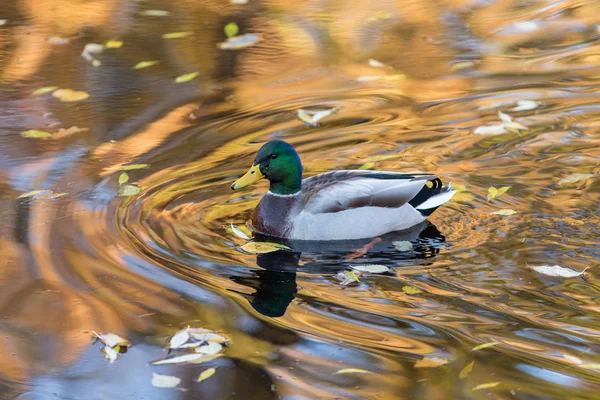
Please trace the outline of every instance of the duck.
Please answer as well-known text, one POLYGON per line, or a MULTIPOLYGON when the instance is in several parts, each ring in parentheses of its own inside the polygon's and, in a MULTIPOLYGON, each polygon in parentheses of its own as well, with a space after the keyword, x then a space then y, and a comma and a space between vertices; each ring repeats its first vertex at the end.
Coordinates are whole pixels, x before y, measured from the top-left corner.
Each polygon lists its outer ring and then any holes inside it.
POLYGON ((425 173, 408 173, 372 170, 334 170, 302 179, 303 166, 299 155, 292 145, 282 140, 271 140, 264 144, 259 150, 250 169, 230 186, 234 191, 244 188, 264 178, 270 182, 269 190, 261 199, 252 215, 252 228, 256 233, 283 239, 317 241, 348 240, 374 238, 388 233, 405 230, 422 223, 440 206, 450 200, 455 192, 450 184, 444 186, 441 179, 434 175, 425 173))

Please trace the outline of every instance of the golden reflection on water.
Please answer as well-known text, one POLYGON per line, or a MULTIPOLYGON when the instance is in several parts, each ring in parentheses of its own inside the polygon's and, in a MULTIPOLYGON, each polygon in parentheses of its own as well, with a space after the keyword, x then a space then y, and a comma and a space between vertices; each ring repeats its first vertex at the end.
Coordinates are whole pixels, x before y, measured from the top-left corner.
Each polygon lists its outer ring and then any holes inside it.
POLYGON ((0 286, 0 398, 105 399, 127 393, 130 398, 413 398, 595 398, 598 386, 598 287, 595 269, 598 265, 600 141, 598 100, 600 9, 597 2, 445 1, 434 6, 424 1, 344 2, 335 3, 252 1, 240 6, 226 1, 178 2, 19 0, 0 6, 0 55, 0 221, 0 254, 4 257, 0 286), (357 261, 343 258, 359 246, 294 248, 297 253, 257 257, 238 250, 244 242, 227 231, 229 224, 245 225, 266 186, 264 182, 242 192, 230 192, 231 181, 246 170, 260 144, 272 138, 286 139, 299 149, 307 175, 372 164, 374 169, 431 171, 465 190, 431 217, 432 227, 422 227, 404 237, 415 243, 414 251, 399 254, 387 240, 357 261), (233 340, 224 357, 212 362, 218 373, 200 385, 192 382, 206 366, 149 367, 147 363, 164 357, 167 337, 189 325, 224 331, 233 340), (126 335, 136 345, 110 366, 90 340, 92 330, 126 335), (341 287, 331 276, 350 263, 381 263, 394 268, 394 274, 366 276, 358 286, 341 287), (260 33, 258 45, 235 53, 218 50, 225 23, 237 21, 242 33, 260 33), (499 123, 499 109, 530 129, 491 136, 473 134, 475 127, 499 123), (31 92, 46 85, 87 91, 91 98, 77 103, 61 103, 51 95, 31 96, 31 92), (538 275, 528 265, 557 264, 588 270, 585 277, 564 280, 538 275), (151 165, 127 174, 143 191, 132 198, 116 197, 120 167, 136 162, 151 165), (296 109, 340 107, 317 128, 308 128, 294 116, 296 109), (80 56, 86 43, 104 43, 112 38, 124 41, 122 49, 105 49, 96 68, 80 56), (20 132, 30 129, 56 130, 76 126, 88 130, 47 140, 21 138, 20 132), (152 388, 151 372, 180 376, 187 392, 152 388), (68 194, 56 200, 16 199, 33 188, 68 194), (511 186, 508 192, 493 201, 487 200, 489 186, 511 186), (511 111, 520 99, 540 102, 533 110, 511 111), (596 175, 569 185, 560 182, 574 173, 596 175), (196 80, 174 85, 177 75, 198 71, 196 80), (188 38, 163 40, 162 33, 192 31, 188 38), (145 9, 168 9, 168 17, 141 16, 145 9), (141 61, 158 60, 162 63, 140 71, 131 68, 141 61), (419 367, 417 360, 444 359, 443 366, 419 367), (372 374, 335 374, 343 368, 366 369, 372 374), (499 386, 473 393, 475 385, 498 381, 499 386), (63 46, 47 43, 52 35, 71 40, 63 46), (510 217, 490 214, 503 207, 518 212, 510 217), (472 361, 473 371, 461 379, 460 372, 472 361), (497 342, 488 349, 472 351, 476 345, 497 342), (382 69, 368 65, 371 58, 385 64, 382 69), (420 293, 406 294, 405 286, 419 288, 420 293))

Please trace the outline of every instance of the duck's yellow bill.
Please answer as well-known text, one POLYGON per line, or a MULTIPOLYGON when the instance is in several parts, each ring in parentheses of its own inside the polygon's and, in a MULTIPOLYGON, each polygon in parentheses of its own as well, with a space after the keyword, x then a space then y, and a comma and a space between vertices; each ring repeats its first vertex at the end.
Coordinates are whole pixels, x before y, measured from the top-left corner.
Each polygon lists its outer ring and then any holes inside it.
POLYGON ((231 187, 234 190, 245 187, 259 180, 265 176, 260 172, 259 165, 253 165, 244 175, 233 183, 231 187))

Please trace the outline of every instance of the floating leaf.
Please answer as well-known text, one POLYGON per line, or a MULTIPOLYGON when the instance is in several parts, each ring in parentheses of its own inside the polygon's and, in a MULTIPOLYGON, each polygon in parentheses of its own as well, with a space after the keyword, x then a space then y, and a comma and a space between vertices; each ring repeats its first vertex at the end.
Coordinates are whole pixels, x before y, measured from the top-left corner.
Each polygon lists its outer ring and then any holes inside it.
POLYGON ((5 24, 9 21, 6 19, 0 19, 0 26, 6 25, 5 24))
POLYGON ((70 43, 70 39, 57 36, 53 36, 47 39, 48 44, 49 43, 55 45, 65 45, 69 43, 70 43))
POLYGON ((233 234, 239 238, 246 240, 252 240, 250 239, 252 238, 239 228, 232 224, 229 227, 233 234))
POLYGON ((159 388, 170 388, 175 387, 179 385, 181 381, 181 379, 177 377, 153 373, 152 385, 159 388))
POLYGON ((38 130, 29 130, 21 132, 21 136, 25 137, 34 138, 48 138, 52 136, 52 134, 46 131, 38 130))
POLYGON ((147 68, 155 65, 161 62, 157 60, 152 60, 154 61, 142 61, 136 64, 133 68, 133 69, 137 70, 147 68))
POLYGON ((338 106, 330 109, 314 111, 310 110, 305 110, 301 109, 297 110, 297 114, 298 118, 308 125, 310 127, 314 127, 318 126, 318 122, 322 119, 332 114, 338 110, 338 106))
POLYGON ((532 110, 537 108, 541 103, 536 101, 530 100, 520 100, 518 101, 517 102, 517 106, 511 109, 510 111, 516 112, 523 111, 527 111, 532 110))
POLYGON ((108 346, 104 346, 101 350, 102 353, 105 354, 105 357, 111 364, 118 359, 120 350, 119 346, 114 347, 116 348, 112 348, 108 346))
POLYGON ((193 353, 187 353, 182 355, 151 362, 152 365, 178 364, 184 363, 188 363, 199 360, 207 356, 205 354, 193 353))
POLYGON ((373 372, 367 370, 355 368, 344 368, 346 369, 341 369, 335 372, 335 374, 345 374, 352 373, 369 374, 373 372))
POLYGON ((417 294, 422 292, 421 290, 415 287, 406 285, 408 286, 403 286, 402 289, 404 293, 411 295, 417 294))
POLYGON ((165 10, 157 10, 151 9, 153 10, 145 10, 140 13, 141 15, 148 16, 162 17, 169 16, 170 14, 170 12, 165 10))
POLYGON ((518 213, 514 210, 512 209, 502 209, 492 212, 492 214, 506 216, 512 215, 518 213))
POLYGON ((413 244, 409 241, 393 241, 392 243, 396 250, 403 252, 409 251, 413 248, 413 244))
POLYGON ((44 94, 55 91, 55 90, 59 88, 56 86, 49 86, 47 87, 43 87, 32 92, 32 95, 39 95, 44 94))
POLYGON ((224 31, 225 35, 229 38, 235 36, 239 32, 239 28, 237 24, 235 22, 231 22, 227 24, 226 24, 224 28, 224 31))
POLYGON ((189 341, 190 337, 189 332, 189 326, 188 328, 181 330, 174 334, 169 343, 170 349, 176 349, 178 348, 189 341))
POLYGON ((83 100, 89 98, 89 93, 82 91, 76 91, 69 89, 58 89, 52 93, 53 96, 59 99, 63 102, 75 102, 83 100))
POLYGON ((474 347, 473 349, 472 347, 472 351, 476 351, 487 348, 495 346, 499 344, 499 342, 488 342, 474 347))
POLYGON ((128 174, 126 172, 122 172, 124 173, 121 173, 118 179, 118 183, 121 184, 128 182, 129 178, 128 174))
POLYGON ((473 388, 472 391, 475 391, 482 390, 495 387, 499 385, 501 383, 499 382, 490 382, 492 383, 487 383, 478 385, 473 388))
POLYGON ((196 382, 201 382, 209 378, 215 374, 216 370, 216 368, 211 368, 202 372, 197 379, 196 382))
POLYGON ((248 2, 248 0, 230 0, 231 4, 242 5, 247 4, 248 2))
POLYGON ((119 187, 118 193, 120 196, 127 197, 136 195, 140 193, 141 189, 138 187, 134 185, 129 184, 125 184, 119 187))
POLYGON ((147 168, 150 165, 148 164, 130 164, 128 165, 124 165, 120 167, 120 170, 125 171, 135 170, 147 168))
POLYGON ((256 34, 244 34, 246 35, 241 35, 228 38, 227 41, 217 44, 218 48, 222 50, 236 50, 246 48, 254 45, 260 41, 260 36, 256 34))
POLYGON ((198 353, 208 355, 214 355, 219 353, 223 351, 223 347, 220 343, 216 342, 206 342, 201 345, 196 347, 195 352, 198 353))
POLYGON ((386 66, 386 65, 374 59, 369 59, 368 61, 368 65, 375 68, 385 68, 386 66))
POLYGON ((180 76, 175 79, 175 83, 184 83, 192 80, 198 76, 199 74, 199 72, 195 72, 186 74, 180 76))
POLYGON ((345 271, 347 270, 340 272, 334 276, 335 279, 339 281, 341 286, 346 286, 352 283, 356 283, 360 282, 359 277, 355 272, 351 271, 345 271))
POLYGON ((541 273, 548 276, 569 278, 576 277, 584 275, 585 270, 580 272, 575 270, 557 265, 552 266, 548 265, 542 265, 540 266, 532 266, 531 268, 537 272, 541 273))
POLYGON ((96 338, 101 341, 104 345, 109 347, 114 348, 118 346, 125 347, 130 347, 131 343, 126 339, 116 334, 110 333, 103 334, 99 334, 94 331, 92 331, 96 338))
POLYGON ((56 133, 51 136, 56 139, 65 137, 81 132, 87 131, 90 129, 86 128, 80 128, 77 126, 71 126, 73 127, 65 128, 60 128, 56 133))
POLYGON ((162 38, 165 39, 173 39, 184 38, 189 36, 193 33, 188 31, 187 31, 185 32, 176 32, 166 33, 162 35, 162 38))
POLYGON ((352 269, 357 271, 371 273, 375 273, 375 274, 388 272, 390 271, 389 267, 385 266, 386 265, 372 264, 367 264, 363 265, 352 265, 351 267, 352 269))
POLYGON ((512 123, 512 118, 508 115, 500 111, 498 111, 498 115, 502 122, 506 123, 504 124, 512 123))
POLYGON ((366 82, 382 80, 387 81, 392 81, 405 79, 407 77, 403 74, 395 74, 391 75, 387 75, 367 76, 361 76, 355 79, 356 81, 361 82, 366 82))
POLYGON ((566 185, 579 182, 590 178, 594 177, 594 174, 588 174, 577 173, 569 175, 566 177, 561 179, 558 183, 560 185, 566 185))
POLYGON ((486 126, 481 126, 476 128, 473 133, 476 134, 481 134, 485 135, 490 134, 503 134, 507 132, 504 126, 505 125, 490 125, 486 126))
POLYGON ((288 247, 277 243, 265 242, 249 242, 240 247, 241 249, 249 253, 256 254, 261 254, 268 253, 284 249, 287 250, 292 250, 288 247))
POLYGON ((460 62, 452 64, 452 65, 450 68, 451 71, 455 71, 469 68, 474 66, 475 64, 474 62, 470 61, 463 61, 465 62, 460 62))
POLYGON ((511 186, 500 187, 502 188, 497 188, 493 186, 491 186, 488 190, 488 200, 492 200, 508 191, 509 187, 511 186))
POLYGON ((82 57, 96 66, 99 66, 100 64, 99 60, 97 60, 91 55, 93 54, 97 54, 101 53, 104 49, 104 45, 100 44, 93 43, 89 43, 87 44, 86 44, 81 54, 82 57), (96 63, 93 62, 96 61, 96 63))
POLYGON ((371 161, 364 164, 360 167, 359 166, 358 170, 372 170, 376 163, 371 161))
POLYGON ((123 46, 123 42, 118 40, 113 39, 106 42, 104 46, 108 49, 111 48, 120 48, 123 46))
POLYGON ((462 369, 459 375, 459 378, 462 379, 466 378, 472 371, 474 366, 474 360, 462 369))
POLYGON ((61 193, 55 192, 51 190, 34 190, 20 195, 18 198, 24 198, 33 197, 37 199, 44 200, 51 200, 60 198, 67 194, 68 193, 61 193))
POLYGON ((439 357, 435 357, 427 358, 427 357, 417 361, 416 362, 414 366, 416 368, 429 368, 436 367, 447 364, 449 360, 444 358, 439 357))

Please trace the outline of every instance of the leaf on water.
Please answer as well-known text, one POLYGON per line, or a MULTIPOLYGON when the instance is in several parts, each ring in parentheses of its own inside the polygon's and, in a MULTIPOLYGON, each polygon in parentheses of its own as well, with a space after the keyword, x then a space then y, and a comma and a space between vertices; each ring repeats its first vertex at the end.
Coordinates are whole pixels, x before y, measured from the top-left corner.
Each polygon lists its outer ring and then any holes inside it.
POLYGON ((248 3, 248 0, 230 0, 230 3, 233 4, 239 5, 243 5, 248 3))
POLYGON ((252 33, 250 34, 241 35, 228 38, 226 42, 222 42, 217 45, 219 49, 224 50, 236 50, 245 48, 250 47, 256 44, 260 41, 260 35, 252 33))
POLYGON ((297 117, 310 127, 314 127, 318 126, 318 122, 322 119, 332 114, 338 110, 338 106, 330 109, 314 111, 310 110, 305 110, 301 109, 297 110, 297 117))
POLYGON ((368 61, 368 65, 375 68, 385 68, 386 66, 386 65, 374 59, 369 59, 368 61))
POLYGON ((100 65, 100 62, 93 57, 92 54, 97 54, 101 53, 104 49, 104 45, 100 44, 93 43, 89 43, 87 44, 86 44, 81 54, 81 56, 89 62, 93 63, 94 65, 94 61, 97 61, 94 66, 96 66, 100 65))
POLYGON ((173 39, 184 38, 189 36, 192 35, 192 32, 188 31, 184 32, 176 32, 166 33, 162 35, 162 38, 165 39, 173 39))
POLYGON ((201 342, 211 342, 224 343, 230 340, 220 334, 214 332, 210 330, 203 328, 189 328, 189 333, 192 338, 201 342))
POLYGON ((113 348, 117 346, 126 347, 130 347, 132 342, 118 335, 113 333, 99 334, 94 331, 92 331, 96 338, 97 338, 106 346, 113 348))
POLYGON ((123 46, 123 42, 118 40, 113 39, 106 42, 104 46, 108 49, 111 48, 120 48, 123 46))
POLYGON ((233 234, 239 238, 246 240, 251 240, 251 237, 239 228, 232 224, 230 224, 229 228, 232 232, 233 234))
POLYGON ((506 216, 512 215, 517 213, 515 210, 511 209, 501 209, 490 213, 492 214, 506 216))
POLYGON ((600 363, 587 363, 579 365, 580 367, 585 369, 600 370, 600 363))
POLYGON ((124 173, 121 173, 118 179, 118 183, 120 184, 124 184, 124 183, 128 182, 129 178, 128 174, 126 172, 122 172, 124 173))
POLYGON ((148 164, 143 164, 139 163, 141 164, 134 164, 124 165, 120 167, 120 170, 124 171, 128 171, 142 169, 146 168, 150 165, 148 164))
POLYGON ((486 389, 495 387, 499 385, 501 383, 499 382, 489 382, 491 383, 486 383, 475 386, 472 390, 473 391, 483 390, 486 389))
POLYGON ((109 362, 111 364, 118 359, 120 347, 116 345, 115 349, 108 346, 104 346, 101 350, 101 351, 105 356, 105 357, 109 362))
POLYGON ((200 346, 196 347, 195 352, 198 353, 208 355, 214 355, 219 353, 223 351, 223 347, 220 343, 216 342, 207 342, 207 343, 200 346))
POLYGON ((488 342, 474 347, 471 351, 476 351, 487 348, 495 346, 499 344, 499 342, 488 342))
POLYGON ((501 121, 506 124, 509 124, 513 122, 512 117, 500 111, 498 111, 498 115, 501 121))
POLYGON ((63 102, 75 102, 83 100, 89 98, 89 93, 82 91, 76 91, 69 89, 59 89, 51 93, 54 97, 59 99, 63 102))
POLYGON ((355 272, 346 270, 341 272, 340 272, 334 276, 335 279, 339 281, 341 286, 346 286, 353 283, 358 283, 360 282, 359 277, 355 272))
POLYGON ((552 266, 548 265, 543 265, 539 266, 532 266, 531 268, 537 272, 548 276, 569 278, 583 276, 586 270, 580 272, 575 270, 557 265, 552 266))
POLYGON ((29 130, 21 132, 21 136, 23 137, 34 138, 48 138, 52 136, 52 134, 46 131, 38 130, 29 130))
POLYGON ((136 64, 133 68, 135 70, 147 68, 155 65, 161 62, 157 60, 152 60, 154 61, 142 61, 136 64))
POLYGON ((43 87, 32 92, 32 95, 39 95, 44 94, 55 91, 55 90, 59 88, 56 86, 49 86, 47 87, 43 87))
POLYGON ((474 366, 474 360, 462 369, 459 375, 459 378, 462 379, 466 378, 472 371, 474 366))
POLYGON ((491 200, 507 192, 510 187, 511 186, 500 187, 502 188, 497 188, 493 186, 491 186, 488 190, 488 197, 487 195, 488 200, 491 200))
POLYGON ((175 387, 179 385, 181 381, 181 379, 177 377, 153 373, 152 385, 159 388, 170 388, 175 387))
POLYGON ((69 43, 70 43, 70 39, 57 36, 53 36, 47 39, 48 44, 49 43, 55 45, 65 45, 69 43))
POLYGON ((335 374, 346 374, 350 373, 369 374, 373 372, 367 370, 355 368, 344 368, 346 369, 341 369, 335 372, 335 374))
POLYGON ((152 362, 150 364, 154 365, 177 364, 193 362, 206 357, 206 354, 192 353, 187 353, 182 355, 152 362))
POLYGON ((367 264, 363 265, 353 265, 350 267, 354 270, 362 272, 373 273, 377 274, 381 273, 385 273, 390 271, 389 267, 385 266, 386 265, 372 264, 367 264))
POLYGON ((180 348, 183 344, 187 343, 190 338, 189 331, 189 327, 187 328, 179 331, 174 334, 171 338, 169 344, 170 349, 175 349, 180 348))
POLYGON ((434 357, 428 358, 426 357, 422 359, 417 361, 416 362, 414 366, 416 368, 429 368, 436 367, 447 364, 449 360, 444 358, 438 357, 434 357))
POLYGON ((569 175, 566 177, 561 179, 558 183, 560 185, 566 185, 579 182, 594 177, 594 174, 588 174, 576 173, 574 174, 569 175))
POLYGON ((54 135, 53 133, 53 138, 57 139, 60 138, 66 137, 80 132, 88 131, 90 129, 86 128, 80 128, 77 126, 71 126, 73 127, 65 128, 60 128, 54 135))
POLYGON ((289 247, 276 243, 266 242, 249 242, 240 247, 241 249, 249 253, 256 254, 262 254, 277 251, 284 249, 291 250, 289 247))
POLYGON ((199 72, 195 72, 186 74, 180 76, 175 79, 175 83, 184 83, 192 80, 198 76, 199 74, 199 72))
POLYGON ((541 105, 543 103, 531 100, 520 100, 518 101, 517 102, 517 106, 511 109, 510 111, 516 112, 523 111, 527 111, 535 109, 541 105))
POLYGON ((387 81, 392 81, 405 79, 407 77, 403 74, 395 74, 391 75, 387 75, 367 76, 361 76, 355 79, 356 81, 361 82, 366 82, 382 80, 387 81))
POLYGON ((487 126, 481 126, 476 128, 473 133, 476 134, 488 135, 493 134, 503 134, 507 132, 504 126, 505 125, 489 125, 487 126))
POLYGON ((6 19, 0 19, 0 26, 6 25, 5 24, 9 21, 6 19))
POLYGON ((239 27, 236 22, 231 22, 227 24, 226 24, 224 28, 224 32, 227 37, 230 38, 236 35, 239 31, 239 27))
POLYGON ((145 10, 140 13, 141 15, 148 16, 162 17, 169 16, 170 14, 170 12, 165 10, 157 10, 151 9, 153 10, 145 10))
POLYGON ((359 167, 358 170, 371 170, 375 166, 375 162, 371 162, 373 161, 369 162, 368 162, 359 167))
POLYGON ((57 199, 66 195, 68 193, 63 193, 55 192, 51 190, 34 190, 20 195, 18 198, 23 198, 34 197, 35 199, 46 200, 50 200, 57 199))
POLYGON ((119 196, 127 197, 136 195, 140 193, 141 189, 138 187, 134 185, 129 184, 125 184, 121 186, 120 187, 118 191, 119 196))
POLYGON ((452 65, 450 68, 451 71, 455 71, 469 68, 474 66, 475 64, 474 62, 470 61, 466 61, 464 62, 460 62, 452 64, 452 65))
POLYGON ((411 295, 417 294, 422 292, 421 290, 415 287, 406 285, 408 286, 403 286, 402 289, 404 293, 411 295))
POLYGON ((215 374, 216 370, 216 368, 211 368, 202 372, 197 379, 196 382, 201 382, 209 378, 215 374))
POLYGON ((413 244, 409 241, 393 241, 392 243, 396 250, 403 252, 410 251, 412 248, 413 250, 413 244))

